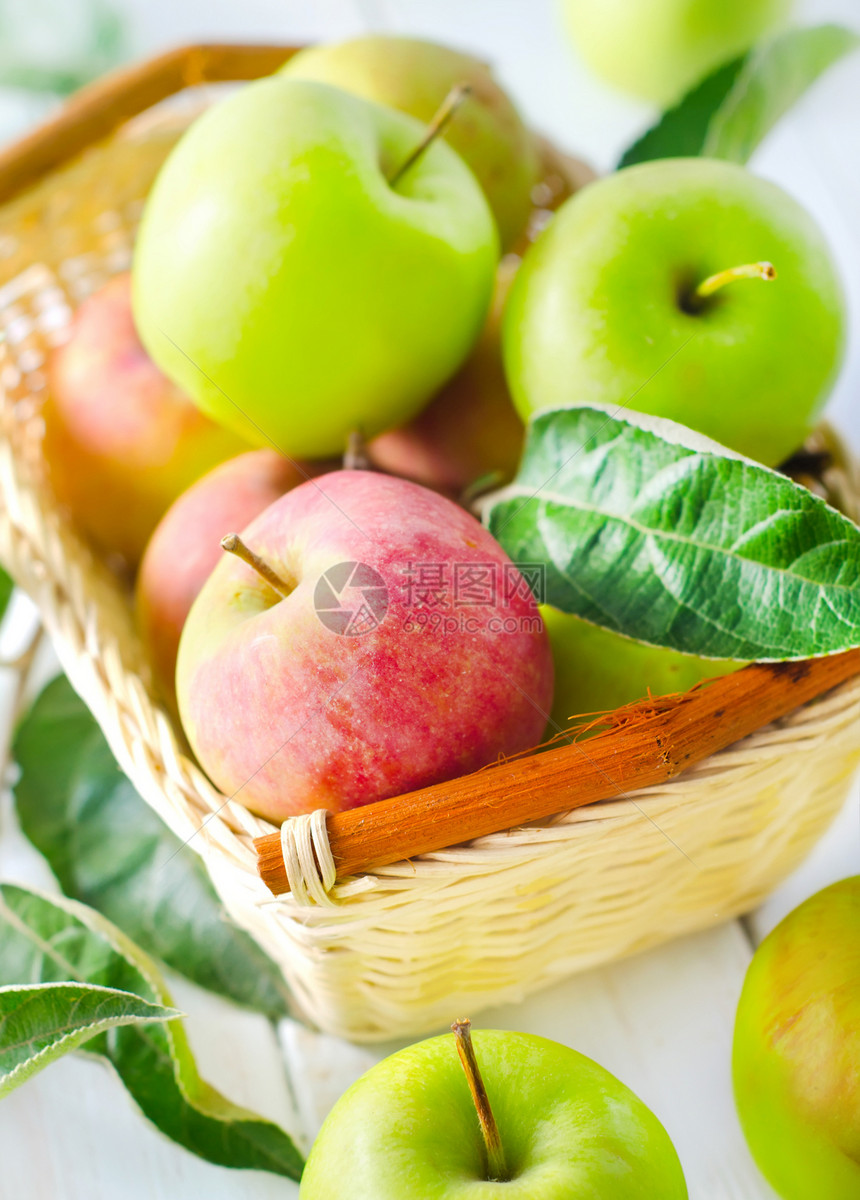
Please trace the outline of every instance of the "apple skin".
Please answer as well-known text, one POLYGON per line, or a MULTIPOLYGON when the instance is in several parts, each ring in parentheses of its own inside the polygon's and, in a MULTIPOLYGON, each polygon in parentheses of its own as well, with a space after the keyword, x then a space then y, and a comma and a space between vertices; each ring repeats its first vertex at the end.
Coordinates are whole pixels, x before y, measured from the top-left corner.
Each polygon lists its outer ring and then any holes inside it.
POLYGON ((684 1200, 688 1194, 676 1152, 660 1122, 632 1092, 598 1064, 567 1047, 537 1036, 481 1029, 473 1033, 473 1043, 512 1178, 504 1183, 485 1181, 484 1150, 474 1107, 452 1036, 446 1035, 414 1044, 374 1066, 340 1098, 328 1116, 312 1148, 301 1180, 300 1200, 389 1200, 562 1200, 684 1200))
POLYGON ((431 145, 393 190, 387 181, 420 141, 425 129, 415 119, 322 84, 276 76, 249 84, 205 112, 182 137, 159 174, 144 213, 133 268, 135 314, 142 338, 155 360, 208 414, 259 445, 267 444, 294 458, 323 458, 343 452, 349 433, 359 429, 368 437, 411 419, 462 363, 480 332, 491 298, 498 246, 494 222, 481 190, 460 157, 441 140, 431 145))
MULTIPOLYGON (((457 374, 409 425, 380 434, 369 447, 370 460, 380 468, 456 497, 480 479, 492 476, 496 484, 507 482, 516 474, 526 431, 513 403, 505 376, 502 354, 502 321, 504 306, 523 254, 536 236, 530 226, 514 252, 503 257, 497 270, 494 296, 485 326, 470 355, 457 374)), ((553 182, 548 196, 538 198, 549 205, 537 214, 543 221, 570 195, 596 178, 589 165, 563 154, 543 139, 540 143, 543 176, 553 182)))
POLYGON ((175 704, 175 669, 180 636, 193 601, 223 555, 220 538, 231 532, 241 532, 250 522, 279 497, 321 471, 319 464, 293 462, 268 449, 244 453, 211 470, 179 497, 160 521, 146 548, 137 577, 135 594, 137 623, 163 693, 170 702, 175 704))
MULTIPOLYGON (((272 821, 323 806, 335 812, 458 776, 538 743, 552 699, 552 662, 546 633, 532 595, 517 594, 504 605, 500 579, 496 605, 455 609, 452 586, 455 564, 480 564, 502 576, 513 568, 503 550, 472 516, 447 499, 410 482, 365 471, 339 471, 301 485, 268 507, 244 532, 244 541, 280 575, 298 581, 284 600, 241 560, 226 554, 194 602, 181 637, 177 668, 177 693, 183 728, 202 767, 223 791, 272 821), (315 609, 316 587, 324 573, 342 563, 361 563, 381 575, 388 593, 388 609, 373 631, 347 637, 327 627, 315 609), (448 574, 447 594, 422 610, 407 573, 410 564, 442 563, 448 574), (465 615, 476 623, 471 627, 447 627, 441 619, 465 615), (418 612, 436 613, 431 625, 419 626, 418 612), (499 617, 511 620, 511 633, 492 627, 499 617)), ((361 594, 343 592, 355 608, 361 594)))
POLYGON ((427 124, 453 87, 464 82, 473 90, 443 135, 472 170, 486 196, 495 217, 503 248, 510 248, 525 228, 530 214, 532 188, 538 182, 539 160, 534 140, 506 92, 497 84, 490 67, 479 59, 434 42, 390 35, 369 35, 342 42, 309 47, 292 58, 281 71, 284 75, 327 83, 408 114, 427 124))
POLYGON ((540 609, 550 638, 555 668, 555 687, 549 736, 566 726, 572 717, 610 712, 624 705, 647 698, 649 693, 656 696, 685 692, 704 679, 726 674, 745 665, 739 662, 701 658, 660 647, 643 644, 545 605, 540 609))
POLYGON ((207 419, 190 400, 161 373, 141 346, 132 318, 129 275, 118 275, 81 304, 75 315, 68 340, 50 358, 48 396, 43 409, 45 428, 43 452, 52 488, 79 527, 102 552, 120 555, 130 567, 136 565, 157 522, 176 497, 210 468, 247 448, 247 443, 207 419))
POLYGON ((627 0, 563 0, 563 9, 569 31, 583 59, 598 76, 621 90, 665 108, 680 99, 686 91, 723 63, 746 52, 763 35, 783 20, 791 8, 790 0, 637 0, 632 4, 627 0))
POLYGON ((526 256, 514 282, 506 310, 503 335, 506 371, 515 401, 524 420, 540 409, 597 401, 676 420, 749 457, 775 466, 802 444, 836 379, 845 343, 842 289, 823 235, 808 214, 780 188, 733 164, 703 159, 673 159, 632 166, 586 187, 565 204, 526 256), (686 312, 681 302, 703 279, 729 268, 763 259, 775 264, 775 281, 739 280, 715 293, 698 313, 686 312))
POLYGON ((823 889, 790 913, 760 945, 748 970, 737 1011, 733 1052, 734 1089, 739 1116, 754 1158, 773 1187, 784 1200, 855 1200, 860 1194, 860 874, 823 889))
POLYGON ((368 447, 373 465, 456 497, 477 479, 493 473, 501 485, 513 478, 520 458, 525 435, 525 427, 513 404, 505 378, 501 348, 501 323, 503 308, 518 261, 508 255, 499 266, 493 303, 483 330, 465 365, 431 402, 408 426, 381 434, 368 447))

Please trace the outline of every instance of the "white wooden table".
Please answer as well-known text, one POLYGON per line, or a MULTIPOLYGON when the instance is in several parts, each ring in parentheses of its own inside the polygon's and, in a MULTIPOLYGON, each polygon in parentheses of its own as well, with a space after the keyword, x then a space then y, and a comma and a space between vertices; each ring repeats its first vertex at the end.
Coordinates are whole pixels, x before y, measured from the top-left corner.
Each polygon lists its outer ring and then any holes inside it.
MULTIPOLYGON (((661 1117, 681 1156, 693 1200, 762 1200, 773 1196, 748 1155, 735 1114, 730 1087, 729 1055, 735 1006, 753 947, 793 905, 828 882, 860 870, 860 792, 856 785, 841 817, 800 870, 757 911, 740 920, 574 979, 519 1005, 481 1015, 481 1024, 536 1032, 569 1044, 598 1060, 632 1087, 661 1117)), ((295 41, 344 36, 371 29, 422 34, 471 48, 493 61, 533 122, 600 168, 608 168, 651 114, 590 79, 567 45, 549 0, 245 0, 124 0, 116 5, 132 16, 134 52, 141 55, 180 41, 235 38, 295 41)), ((230 1172, 204 1163, 161 1137, 132 1107, 112 1073, 92 1062, 71 1056, 28 1082, 0 1106, 0 1197, 33 1200, 177 1200, 207 1195, 208 1200, 285 1200, 298 1194, 294 1184, 260 1172, 230 1172)), ((232 1098, 280 1121, 307 1147, 336 1096, 387 1049, 362 1050, 284 1022, 276 1033, 264 1019, 244 1013, 178 980, 173 982, 203 1074, 232 1098)), ((787 187, 816 214, 830 238, 841 264, 852 311, 851 347, 830 413, 860 450, 860 59, 856 56, 831 72, 765 143, 752 166, 787 187)), ((8 795, 0 801, 0 877, 50 887, 48 871, 17 831, 8 795)), ((800 0, 798 16, 806 22, 837 18, 860 28, 857 0, 800 0)), ((0 656, 13 649, 32 616, 25 601, 19 600, 0 638, 0 656)), ((0 670, 0 748, 5 745, 17 680, 0 670)), ((22 108, 0 98, 0 131, 34 117, 33 102, 22 108)), ((43 655, 37 674, 50 675, 50 655, 43 655)))

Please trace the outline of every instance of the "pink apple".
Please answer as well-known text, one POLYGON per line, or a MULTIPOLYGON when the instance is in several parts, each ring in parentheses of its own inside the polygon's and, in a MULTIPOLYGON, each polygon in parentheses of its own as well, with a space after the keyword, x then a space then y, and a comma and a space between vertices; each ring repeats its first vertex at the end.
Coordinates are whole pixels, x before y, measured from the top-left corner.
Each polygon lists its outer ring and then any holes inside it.
POLYGON ((136 565, 155 526, 175 498, 210 468, 248 448, 248 444, 207 418, 153 363, 140 342, 132 319, 129 275, 117 276, 83 303, 76 314, 68 341, 54 352, 49 369, 49 396, 44 408, 45 432, 43 451, 54 492, 78 526, 102 552, 119 554, 130 566, 136 565))
POLYGON ((321 470, 320 464, 295 463, 268 449, 245 453, 214 468, 179 497, 163 517, 148 544, 138 573, 136 589, 136 612, 139 628, 160 686, 168 700, 174 700, 176 658, 182 629, 194 599, 223 555, 220 543, 226 530, 241 530, 276 499, 321 470))
POLYGON ((274 581, 274 587, 237 556, 225 555, 193 604, 180 642, 176 689, 184 728, 195 754, 216 785, 251 809, 274 820, 320 807, 342 810, 464 774, 503 755, 525 750, 541 739, 552 698, 552 663, 546 633, 529 587, 498 544, 472 516, 447 499, 410 482, 369 472, 338 471, 301 485, 278 500, 247 527, 241 539, 274 581))

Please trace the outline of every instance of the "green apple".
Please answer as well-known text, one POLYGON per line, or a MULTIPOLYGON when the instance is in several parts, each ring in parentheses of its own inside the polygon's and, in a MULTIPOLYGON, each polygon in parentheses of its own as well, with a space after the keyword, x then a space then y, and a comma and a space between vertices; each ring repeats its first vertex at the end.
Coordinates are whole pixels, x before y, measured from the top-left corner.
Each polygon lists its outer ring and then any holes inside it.
POLYGON ((299 1193, 305 1200, 439 1200, 679 1200, 688 1196, 682 1170, 673 1146, 659 1121, 629 1089, 596 1063, 567 1047, 537 1036, 489 1030, 474 1034, 474 1048, 490 1105, 489 1121, 498 1134, 497 1155, 481 1134, 488 1116, 479 1121, 453 1037, 447 1035, 418 1043, 377 1064, 341 1097, 327 1118, 309 1156, 299 1193))
POLYGON ((373 466, 457 497, 483 476, 500 483, 509 481, 514 475, 521 455, 526 431, 511 399, 504 374, 501 345, 501 323, 504 304, 518 262, 514 255, 507 255, 499 265, 495 294, 485 327, 463 367, 409 425, 382 433, 368 448, 373 466))
POLYGON ((489 66, 475 57, 429 41, 398 36, 370 35, 338 43, 310 47, 292 58, 283 70, 288 76, 312 79, 338 87, 409 114, 423 122, 429 122, 451 89, 462 82, 471 86, 471 95, 445 131, 445 139, 464 158, 483 188, 495 216, 504 248, 510 247, 525 228, 531 208, 531 192, 538 179, 539 162, 535 142, 508 95, 497 83, 489 66))
POLYGON ((545 605, 540 610, 549 635, 555 669, 555 690, 549 735, 565 727, 572 717, 607 712, 647 697, 687 691, 704 679, 725 674, 741 667, 740 663, 698 657, 638 642, 545 605))
POLYGON ((499 246, 492 214, 471 172, 445 142, 433 142, 406 172, 399 171, 424 136, 424 127, 412 118, 322 84, 277 76, 247 85, 206 112, 184 135, 164 165, 145 208, 133 266, 134 309, 141 337, 158 365, 193 397, 202 410, 259 445, 271 445, 293 457, 318 458, 342 452, 350 432, 359 428, 367 437, 410 420, 460 365, 480 332, 491 298, 499 246))
POLYGON ((860 1195, 860 874, 825 888, 796 908, 760 945, 747 972, 739 1004, 734 1035, 733 1071, 736 1102, 743 1129, 759 1167, 783 1200, 856 1200, 860 1195))
POLYGON ((577 402, 601 402, 675 420, 769 466, 779 463, 803 443, 833 384, 842 358, 845 320, 841 286, 824 237, 810 216, 782 189, 733 164, 708 159, 673 159, 633 166, 590 185, 569 200, 527 254, 513 286, 506 311, 503 332, 505 364, 514 399, 524 418, 539 410, 577 402), (745 278, 752 272, 776 278, 745 278))
POLYGON ((665 107, 679 99, 686 91, 717 66, 747 51, 760 37, 779 22, 790 9, 790 0, 634 0, 564 0, 564 12, 569 30, 583 59, 603 79, 624 91, 665 107))

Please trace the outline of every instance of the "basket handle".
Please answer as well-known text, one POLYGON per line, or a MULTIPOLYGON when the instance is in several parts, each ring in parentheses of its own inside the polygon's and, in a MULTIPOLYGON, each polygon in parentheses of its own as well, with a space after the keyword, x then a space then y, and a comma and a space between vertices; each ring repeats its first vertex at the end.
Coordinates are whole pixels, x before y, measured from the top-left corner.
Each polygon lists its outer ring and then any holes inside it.
POLYGON ((196 84, 257 79, 274 72, 297 51, 298 47, 281 45, 203 44, 177 48, 150 59, 115 70, 76 92, 53 117, 0 153, 0 202, 4 202, 92 144, 108 136, 126 121, 172 95, 196 84))
POLYGON ((694 764, 727 747, 860 673, 860 649, 823 658, 775 663, 756 663, 698 686, 691 691, 632 704, 608 716, 608 729, 585 742, 570 740, 577 728, 567 734, 568 744, 494 765, 472 774, 401 796, 321 817, 310 841, 306 835, 302 872, 289 870, 283 847, 290 845, 294 826, 304 835, 306 818, 291 817, 280 831, 255 839, 259 875, 275 896, 293 890, 299 902, 307 902, 306 892, 319 901, 320 888, 327 892, 337 880, 535 821, 670 780, 694 764))

